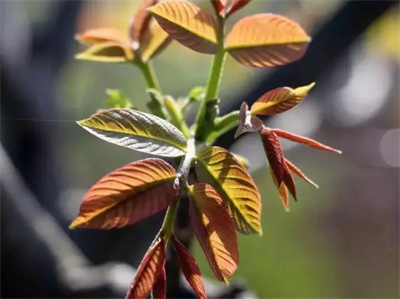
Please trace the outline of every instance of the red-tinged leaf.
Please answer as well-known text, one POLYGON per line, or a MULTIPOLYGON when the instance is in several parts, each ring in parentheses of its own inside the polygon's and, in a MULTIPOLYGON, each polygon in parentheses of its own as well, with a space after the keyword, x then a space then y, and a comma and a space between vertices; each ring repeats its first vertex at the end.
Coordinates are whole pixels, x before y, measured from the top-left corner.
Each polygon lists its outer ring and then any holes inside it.
POLYGON ((269 164, 273 171, 278 183, 278 187, 282 183, 284 175, 284 158, 282 149, 281 144, 277 136, 271 129, 264 127, 260 132, 261 137, 262 141, 267 157, 269 164))
POLYGON ((191 286, 198 298, 202 299, 207 297, 199 267, 198 266, 195 260, 190 253, 176 238, 172 236, 171 239, 177 254, 178 260, 181 270, 189 284, 191 286))
POLYGON ((146 159, 128 164, 108 174, 98 181, 86 194, 81 205, 79 214, 69 227, 71 228, 80 227, 105 229, 118 228, 135 223, 164 210, 169 205, 177 198, 178 191, 174 184, 176 173, 173 167, 166 162, 160 159, 146 159))
POLYGON ((105 42, 99 43, 93 45, 83 52, 76 54, 74 58, 81 60, 87 60, 91 61, 104 62, 123 63, 134 60, 134 54, 132 50, 128 47, 123 47, 119 44, 114 42, 105 42))
POLYGON ((211 0, 212 5, 213 5, 220 16, 223 16, 224 14, 225 7, 226 3, 226 0, 211 0))
POLYGON ((142 2, 133 19, 130 26, 129 31, 130 37, 132 41, 139 41, 141 37, 147 29, 151 18, 151 14, 148 12, 148 8, 156 4, 158 0, 142 0, 142 2))
POLYGON ((148 30, 145 31, 140 40, 140 49, 141 57, 143 61, 147 61, 151 59, 158 54, 167 47, 171 40, 169 36, 161 27, 155 20, 154 22, 150 23, 148 30))
POLYGON ((246 102, 243 102, 240 108, 239 117, 239 124, 238 128, 235 133, 234 137, 236 138, 242 134, 246 132, 256 132, 262 129, 263 125, 262 121, 258 118, 256 116, 252 116, 249 112, 248 110, 248 106, 246 102))
POLYGON ((285 185, 288 189, 291 194, 296 201, 297 201, 296 190, 295 183, 291 174, 290 170, 286 164, 284 158, 284 166, 283 181, 285 185))
POLYGON ((308 183, 318 189, 320 187, 310 179, 295 165, 287 159, 285 157, 285 162, 289 169, 298 176, 305 180, 308 183))
POLYGON ((238 264, 239 258, 235 228, 226 208, 221 198, 214 188, 207 184, 200 183, 189 187, 188 195, 193 199, 190 202, 190 210, 192 225, 194 228, 196 236, 217 279, 229 284, 229 280, 236 270, 238 264))
POLYGON ((328 146, 318 142, 312 139, 297 135, 283 130, 277 129, 271 129, 275 134, 283 138, 296 142, 304 144, 317 149, 326 151, 333 152, 340 154, 342 153, 341 151, 328 146))
POLYGON ((279 185, 275 175, 271 167, 268 167, 270 173, 274 183, 278 190, 280 198, 285 210, 288 212, 290 212, 288 191, 284 183, 282 183, 279 185))
POLYGON ((274 89, 266 93, 261 97, 252 105, 251 110, 252 114, 257 115, 272 115, 284 112, 294 107, 300 103, 304 99, 315 83, 294 89, 287 87, 283 87, 274 89))
MULTIPOLYGON (((228 7, 230 8, 225 9, 226 18, 228 17, 235 12, 239 10, 249 3, 252 0, 231 0, 230 2, 233 3, 228 7)), ((226 2, 224 3, 228 3, 229 1, 230 0, 221 0, 226 2)))
POLYGON ((154 285, 152 293, 152 298, 157 299, 162 299, 166 298, 166 273, 165 268, 162 268, 161 272, 159 276, 154 285))
POLYGON ((126 299, 140 299, 144 298, 149 294, 164 268, 165 262, 165 244, 163 239, 159 239, 147 252, 142 261, 137 271, 134 279, 126 296, 126 299))
POLYGON ((162 2, 150 8, 149 11, 155 18, 163 29, 174 39, 183 45, 197 52, 208 54, 212 54, 217 53, 219 48, 217 38, 218 24, 215 17, 203 11, 197 6, 190 2, 177 0, 179 1, 172 1, 162 2))
POLYGON ((114 28, 97 28, 93 29, 90 29, 80 34, 77 34, 75 37, 79 42, 91 44, 95 44, 107 42, 112 42, 118 44, 122 47, 129 47, 130 43, 128 37, 123 33, 119 30, 114 28))
POLYGON ((258 67, 269 67, 278 66, 293 62, 301 58, 304 54, 310 41, 310 37, 305 32, 299 24, 283 16, 275 14, 259 14, 243 18, 235 24, 226 39, 226 49, 232 56, 238 62, 247 66, 258 67))

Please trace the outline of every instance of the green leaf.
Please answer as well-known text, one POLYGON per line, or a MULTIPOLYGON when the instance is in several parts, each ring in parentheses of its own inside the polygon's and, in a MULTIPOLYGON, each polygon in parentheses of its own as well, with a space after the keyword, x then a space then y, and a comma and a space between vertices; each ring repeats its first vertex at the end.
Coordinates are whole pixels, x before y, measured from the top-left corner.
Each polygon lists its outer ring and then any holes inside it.
POLYGON ((111 89, 107 89, 106 91, 107 97, 105 101, 105 103, 108 107, 113 108, 119 108, 134 109, 134 107, 127 97, 125 97, 119 90, 111 89))
POLYGON ((187 141, 184 135, 174 126, 168 122, 154 115, 135 110, 125 109, 107 109, 94 114, 89 118, 84 120, 78 121, 78 124, 88 131, 101 139, 111 143, 149 154, 170 157, 176 157, 184 155, 186 151, 186 145, 187 141))

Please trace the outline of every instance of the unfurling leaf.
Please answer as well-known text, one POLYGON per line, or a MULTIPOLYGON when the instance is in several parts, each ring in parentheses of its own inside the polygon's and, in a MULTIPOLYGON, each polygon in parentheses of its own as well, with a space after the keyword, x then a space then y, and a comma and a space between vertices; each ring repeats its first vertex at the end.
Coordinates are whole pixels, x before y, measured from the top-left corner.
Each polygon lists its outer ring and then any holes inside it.
POLYGON ((279 185, 275 175, 270 166, 269 164, 268 168, 274 183, 276 186, 278 190, 280 198, 285 209, 288 213, 290 211, 288 191, 284 183, 282 183, 279 185))
POLYGON ((165 244, 163 239, 159 239, 147 252, 142 261, 137 271, 134 279, 126 296, 126 299, 140 299, 144 298, 149 294, 157 280, 161 274, 165 264, 165 244))
POLYGON ((274 89, 266 93, 261 97, 252 105, 251 110, 252 115, 272 115, 284 112, 294 107, 300 103, 304 99, 315 83, 294 89, 287 87, 283 87, 274 89))
POLYGON ((251 0, 212 0, 214 5, 215 5, 220 16, 226 18, 243 7, 248 4, 251 0))
POLYGON ((328 146, 309 138, 304 137, 294 134, 288 132, 283 130, 277 129, 271 129, 274 133, 280 137, 296 142, 304 144, 317 149, 326 151, 330 152, 334 152, 339 154, 343 153, 341 151, 328 146))
POLYGON ((251 115, 248 111, 248 106, 246 102, 243 102, 240 108, 239 117, 239 125, 237 130, 235 133, 234 137, 236 138, 242 134, 246 132, 256 132, 260 130, 263 126, 263 124, 261 120, 256 117, 251 115))
POLYGON ((222 197, 228 209, 230 215, 234 222, 236 229, 243 234, 262 233, 261 223, 261 197, 258 188, 245 167, 242 166, 225 148, 215 147, 208 147, 198 154, 196 158, 196 172, 198 179, 202 182, 206 182, 213 186, 222 197))
POLYGON ((168 45, 171 40, 166 32, 162 29, 158 23, 154 21, 154 22, 150 23, 149 27, 144 33, 141 38, 140 43, 140 51, 142 60, 146 62, 151 59, 159 53, 168 45))
POLYGON ((166 279, 167 281, 165 267, 163 267, 159 276, 154 285, 152 293, 153 296, 151 297, 154 299, 165 299, 166 297, 166 279))
POLYGON ((153 158, 142 160, 128 164, 108 174, 98 181, 86 194, 81 205, 79 214, 69 227, 71 228, 80 227, 109 229, 114 228, 118 228, 135 223, 164 210, 169 205, 177 198, 178 192, 174 186, 174 181, 176 177, 176 173, 173 167, 166 162, 160 159, 153 158))
POLYGON ((269 164, 274 174, 277 181, 277 186, 279 187, 283 180, 284 172, 284 160, 283 151, 279 140, 276 134, 271 131, 271 129, 264 127, 260 132, 261 139, 266 153, 269 164))
POLYGON ((181 270, 189 284, 191 286, 198 298, 203 299, 207 298, 200 270, 195 260, 187 249, 172 235, 171 240, 177 254, 178 260, 181 270))
POLYGON ((136 13, 132 21, 129 29, 130 37, 132 41, 138 41, 142 38, 141 37, 148 27, 151 18, 151 14, 148 12, 148 8, 156 4, 158 0, 143 0, 136 13))
POLYGON ((236 270, 238 264, 239 258, 235 228, 226 208, 221 198, 215 189, 211 185, 199 183, 189 187, 188 194, 192 199, 190 202, 190 212, 192 224, 197 238, 217 279, 229 284, 229 280, 236 270))
POLYGON ((120 44, 113 42, 105 42, 103 43, 99 43, 93 45, 83 52, 76 54, 74 58, 81 60, 87 60, 91 61, 104 62, 123 63, 129 61, 134 61, 134 53, 128 48, 123 48, 120 44))
POLYGON ((211 15, 203 11, 196 5, 187 1, 179 1, 169 1, 160 3, 150 8, 149 10, 164 30, 174 39, 183 45, 197 52, 208 54, 212 54, 218 52, 218 43, 217 38, 218 24, 215 18, 211 15))
POLYGON ((290 170, 298 176, 305 180, 308 183, 318 189, 320 187, 310 179, 295 165, 287 159, 285 157, 285 162, 290 170))
POLYGON ((168 157, 175 157, 184 155, 186 150, 186 138, 177 128, 168 122, 154 115, 134 110, 126 109, 105 109, 93 115, 89 118, 78 122, 78 124, 91 133, 103 140, 125 147, 142 152, 150 154, 168 157))
POLYGON ((247 66, 258 67, 270 67, 283 65, 298 60, 303 56, 310 41, 310 37, 305 32, 299 24, 285 17, 275 14, 258 14, 252 16, 246 17, 237 22, 227 36, 226 43, 226 49, 238 62, 247 66))

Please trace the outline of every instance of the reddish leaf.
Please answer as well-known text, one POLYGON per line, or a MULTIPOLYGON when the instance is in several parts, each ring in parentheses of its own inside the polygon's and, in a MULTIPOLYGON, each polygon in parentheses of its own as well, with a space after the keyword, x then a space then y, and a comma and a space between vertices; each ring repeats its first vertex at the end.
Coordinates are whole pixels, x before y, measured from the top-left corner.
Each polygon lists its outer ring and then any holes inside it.
POLYGON ((272 178, 278 190, 280 198, 285 209, 288 213, 290 211, 289 204, 289 200, 288 191, 284 183, 282 183, 279 185, 275 175, 271 167, 268 167, 269 170, 272 178))
POLYGON ((259 14, 243 18, 235 24, 226 39, 226 49, 232 56, 238 62, 247 66, 258 67, 270 67, 283 65, 300 59, 304 54, 310 41, 310 37, 305 32, 299 24, 283 16, 275 14, 259 14))
POLYGON ((262 121, 258 118, 248 113, 248 106, 246 102, 243 102, 240 108, 239 117, 239 125, 237 130, 235 133, 234 137, 236 138, 242 134, 246 132, 256 132, 262 129, 263 125, 262 121))
POLYGON ((200 183, 189 187, 188 195, 192 198, 190 206, 191 221, 197 238, 217 279, 228 284, 230 278, 236 270, 238 264, 239 256, 236 237, 235 227, 221 198, 214 188, 207 184, 200 183))
POLYGON ((272 115, 284 112, 294 107, 300 103, 304 99, 315 83, 294 89, 287 87, 283 87, 274 89, 266 93, 262 96, 252 105, 251 110, 252 114, 259 115, 272 115))
POLYGON ((203 298, 207 298, 200 270, 195 260, 190 253, 176 238, 172 236, 171 240, 177 253, 178 260, 181 270, 189 284, 192 288, 196 294, 198 298, 202 299, 203 298))
POLYGON ((203 11, 197 6, 190 2, 177 0, 179 1, 170 1, 162 2, 149 9, 149 10, 163 29, 174 39, 183 45, 197 52, 208 54, 213 54, 218 52, 218 43, 217 38, 218 24, 215 17, 203 11))
POLYGON ((269 164, 272 170, 276 177, 278 186, 281 184, 284 178, 284 158, 282 148, 279 140, 277 136, 271 129, 264 127, 260 132, 261 137, 262 141, 267 157, 269 164))
POLYGON ((289 169, 294 173, 303 179, 308 183, 316 188, 319 188, 319 186, 310 179, 295 165, 287 159, 285 157, 285 162, 289 169))
POLYGON ((163 239, 159 239, 147 252, 138 268, 137 272, 128 292, 125 299, 138 299, 145 298, 150 292, 158 279, 164 268, 165 262, 165 244, 163 239))
POLYGON ((77 34, 75 37, 79 42, 93 44, 101 43, 106 42, 112 42, 118 44, 122 47, 129 47, 130 45, 129 40, 126 35, 119 30, 114 28, 97 28, 93 29, 90 29, 80 34, 77 34))
POLYGON ((135 57, 130 47, 122 47, 119 43, 111 42, 104 42, 95 44, 90 47, 86 50, 82 52, 75 55, 76 59, 102 62, 125 63, 123 62, 133 61, 135 57))
POLYGON ((155 283, 153 289, 152 294, 153 299, 162 299, 166 298, 166 274, 165 267, 163 267, 159 276, 155 283))
POLYGON ((174 168, 164 161, 160 159, 146 159, 131 163, 126 165, 108 174, 98 181, 86 194, 83 200, 78 216, 69 227, 71 228, 80 227, 109 229, 122 227, 142 220, 163 210, 176 199, 178 192, 174 186, 174 182, 176 175, 174 168))
POLYGON ((288 189, 291 194, 296 201, 297 201, 296 190, 295 183, 291 174, 290 170, 286 164, 284 160, 283 162, 284 164, 284 168, 283 181, 285 185, 288 189))
POLYGON ((167 47, 171 40, 169 36, 161 27, 155 20, 149 26, 148 30, 145 31, 140 40, 140 49, 141 57, 143 61, 147 61, 154 57, 167 47))
POLYGON ((149 13, 147 9, 156 4, 158 0, 142 0, 142 2, 131 23, 129 30, 131 40, 135 41, 139 41, 144 32, 147 30, 151 18, 151 14, 149 13))
POLYGON ((326 151, 333 152, 340 154, 342 153, 341 151, 328 146, 318 142, 312 139, 293 134, 283 130, 277 129, 272 129, 273 132, 277 135, 283 138, 296 142, 300 143, 322 150, 326 151))

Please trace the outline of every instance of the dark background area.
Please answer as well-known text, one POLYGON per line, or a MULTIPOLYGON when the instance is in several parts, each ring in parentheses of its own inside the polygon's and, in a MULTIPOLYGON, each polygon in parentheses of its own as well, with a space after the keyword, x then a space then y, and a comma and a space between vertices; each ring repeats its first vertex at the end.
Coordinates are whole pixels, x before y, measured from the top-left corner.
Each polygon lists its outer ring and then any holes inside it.
MULTIPOLYGON (((263 194, 263 236, 239 236, 240 264, 233 281, 260 298, 399 298, 399 212, 400 122, 399 68, 400 60, 399 4, 395 1, 329 1, 315 0, 281 1, 255 0, 230 20, 230 26, 242 16, 263 12, 281 13, 299 22, 313 38, 307 54, 298 62, 279 68, 260 70, 245 68, 228 57, 223 77, 221 95, 223 113, 237 109, 243 101, 251 103, 268 90, 281 86, 298 87, 315 81, 317 85, 303 103, 291 111, 265 120, 266 124, 316 139, 344 151, 342 157, 283 142, 285 154, 321 187, 316 191, 301 181, 297 181, 299 202, 292 204, 291 213, 284 212, 268 172, 262 146, 255 136, 247 134, 235 142, 231 131, 216 142, 249 159, 251 171, 263 194)), ((144 110, 147 99, 142 78, 136 69, 128 66, 75 61, 73 57, 80 49, 72 37, 87 28, 110 26, 124 30, 140 1, 0 1, 1 43, 1 138, 0 161, 1 205, 1 296, 19 298, 71 297, 78 298, 108 298, 123 297, 135 270, 158 228, 163 215, 158 215, 134 226, 114 231, 68 230, 69 223, 76 215, 84 192, 105 173, 143 156, 101 141, 83 131, 75 122, 104 107, 105 88, 120 89, 135 105, 144 110)), ((164 91, 175 96, 185 95, 195 85, 205 85, 211 56, 197 54, 174 42, 154 63, 164 91)), ((198 244, 194 243, 193 249, 204 275, 213 278, 198 244)), ((217 295, 220 290, 211 282, 209 292, 217 295)))

